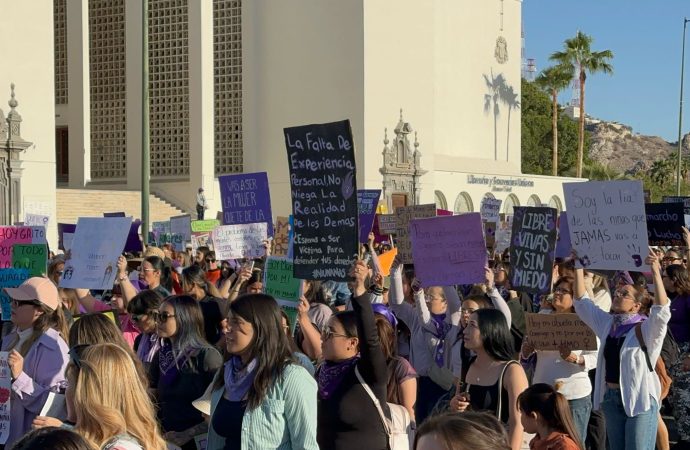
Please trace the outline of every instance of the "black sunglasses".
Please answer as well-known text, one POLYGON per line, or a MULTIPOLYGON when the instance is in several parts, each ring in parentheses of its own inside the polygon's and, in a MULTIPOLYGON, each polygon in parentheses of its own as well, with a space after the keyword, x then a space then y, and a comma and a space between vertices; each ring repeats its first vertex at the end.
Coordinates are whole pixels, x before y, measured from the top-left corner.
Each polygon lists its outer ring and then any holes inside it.
POLYGON ((157 314, 157 311, 153 310, 153 311, 146 312, 141 314, 131 314, 131 319, 136 322, 140 322, 145 316, 150 316, 148 315, 155 317, 155 314, 157 314))
POLYGON ((76 367, 80 369, 82 368, 81 363, 81 352, 92 345, 88 344, 79 344, 69 349, 68 353, 72 362, 74 363, 76 367))
POLYGON ((39 307, 41 306, 41 303, 37 300, 22 300, 12 299, 12 304, 17 308, 24 305, 29 305, 39 307))
POLYGON ((169 318, 173 318, 177 316, 175 314, 171 314, 167 312, 155 312, 153 316, 155 322, 158 323, 166 323, 169 318))
POLYGON ((212 263, 216 261, 216 259, 212 258, 206 258, 206 262, 212 263))

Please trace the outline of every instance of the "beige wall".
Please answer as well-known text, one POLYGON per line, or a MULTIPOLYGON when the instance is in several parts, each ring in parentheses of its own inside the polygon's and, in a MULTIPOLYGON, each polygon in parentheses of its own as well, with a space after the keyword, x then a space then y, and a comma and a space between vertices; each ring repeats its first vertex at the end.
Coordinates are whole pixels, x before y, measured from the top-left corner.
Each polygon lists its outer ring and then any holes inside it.
MULTIPOLYGON (((53 46, 53 13, 52 2, 32 2, 0 0, 0 57, 3 61, 0 73, 0 105, 6 116, 10 109, 7 105, 10 95, 10 82, 16 83, 16 98, 19 103, 17 110, 23 118, 21 130, 23 138, 34 143, 22 155, 24 170, 22 184, 23 204, 31 204, 47 208, 55 218, 55 112, 53 46)), ((55 220, 49 223, 48 237, 51 248, 57 249, 57 234, 55 220)))

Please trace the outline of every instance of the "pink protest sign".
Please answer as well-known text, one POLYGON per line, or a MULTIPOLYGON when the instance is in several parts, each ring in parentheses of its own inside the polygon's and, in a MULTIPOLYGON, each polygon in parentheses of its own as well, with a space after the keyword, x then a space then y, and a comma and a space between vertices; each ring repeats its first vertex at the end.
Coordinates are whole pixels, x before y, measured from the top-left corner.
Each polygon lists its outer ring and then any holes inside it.
POLYGON ((483 281, 485 276, 484 269, 487 265, 487 254, 480 213, 469 213, 464 215, 438 217, 423 219, 414 219, 410 221, 409 230, 409 236, 412 246, 412 255, 415 266, 415 272, 423 287, 478 283, 483 281))
POLYGON ((0 268, 8 268, 12 267, 12 262, 13 246, 16 244, 36 244, 47 243, 45 233, 45 228, 41 226, 20 226, 16 227, 10 226, 0 226, 0 268))

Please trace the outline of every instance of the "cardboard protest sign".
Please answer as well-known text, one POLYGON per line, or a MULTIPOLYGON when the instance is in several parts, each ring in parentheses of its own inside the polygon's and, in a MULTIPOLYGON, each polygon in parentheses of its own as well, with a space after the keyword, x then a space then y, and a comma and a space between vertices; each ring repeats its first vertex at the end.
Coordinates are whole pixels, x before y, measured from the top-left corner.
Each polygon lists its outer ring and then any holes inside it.
POLYGON ((265 253, 264 242, 267 238, 267 223, 253 223, 251 224, 224 225, 216 228, 212 231, 212 239, 217 260, 223 260, 262 257, 265 253))
POLYGON ((572 247, 571 246, 570 236, 568 222, 567 214, 564 210, 559 216, 558 221, 558 232, 556 246, 555 257, 560 258, 566 258, 570 256, 572 247))
POLYGON ((354 145, 349 120, 332 123, 309 125, 284 129, 290 177, 294 231, 293 257, 295 276, 304 279, 344 281, 348 279, 348 272, 358 253, 359 243, 358 210, 356 190, 356 171, 354 145))
POLYGON ((394 214, 379 214, 376 216, 377 220, 379 233, 383 235, 390 235, 395 234, 398 226, 397 221, 397 216, 394 214))
POLYGON ((2 320, 6 321, 10 320, 11 310, 10 298, 4 293, 3 288, 13 288, 17 287, 30 277, 28 270, 23 269, 6 268, 8 269, 0 269, 0 303, 2 310, 2 320))
POLYGON ((513 215, 508 215, 498 223, 496 230, 496 236, 494 248, 497 253, 501 253, 510 247, 511 238, 512 234, 512 227, 513 215))
POLYGON ((220 221, 216 219, 211 219, 207 220, 197 220, 191 222, 191 237, 192 249, 195 250, 202 246, 210 247, 212 244, 211 233, 216 227, 220 226, 220 221))
POLYGON ((12 267, 12 262, 13 246, 17 244, 47 244, 46 237, 45 228, 41 226, 36 226, 32 227, 26 226, 15 227, 11 226, 0 226, 0 269, 12 267))
POLYGON ((416 219, 429 218, 436 217, 436 208, 435 204, 420 205, 401 207, 397 207, 395 216, 396 218, 396 233, 397 237, 396 242, 400 259, 403 264, 412 263, 412 248, 409 236, 409 225, 411 220, 416 219))
POLYGON ((176 246, 175 251, 183 251, 186 243, 191 241, 191 215, 187 214, 173 217, 170 218, 170 233, 174 235, 180 235, 183 241, 181 246, 178 250, 177 245, 176 246))
POLYGON ((662 203, 682 203, 684 208, 684 214, 690 214, 690 196, 662 196, 662 203))
POLYGON ((381 270, 381 274, 384 276, 389 276, 392 265, 397 254, 397 248, 394 248, 377 256, 381 270))
POLYGON ((225 175, 219 177, 224 225, 255 223, 268 223, 268 236, 273 236, 273 230, 270 194, 267 173, 263 172, 225 175))
POLYGON ((569 349, 576 350, 597 350, 597 340, 593 331, 574 313, 560 314, 540 314, 530 313, 526 315, 526 336, 530 343, 538 350, 558 350, 563 346, 569 349))
POLYGON ((436 286, 445 286, 457 284, 470 284, 485 281, 485 269, 488 263, 485 243, 483 235, 481 218, 478 213, 469 213, 463 215, 411 220, 409 226, 409 237, 411 241, 415 272, 423 287, 436 286))
POLYGON ((274 228, 273 248, 272 255, 279 257, 287 256, 289 240, 289 217, 277 216, 274 228))
POLYGON ((8 439, 10 431, 12 380, 12 375, 8 360, 9 356, 9 352, 0 352, 0 444, 5 444, 8 439))
POLYGON ((576 266, 591 269, 647 271, 649 267, 643 262, 647 253, 648 239, 641 181, 593 181, 582 183, 564 183, 563 187, 565 196, 571 243, 577 254, 576 266))
POLYGON ((499 220, 500 208, 502 200, 490 197, 483 197, 480 207, 480 213, 483 220, 487 222, 498 222, 499 220))
POLYGON ((376 214, 376 210, 381 192, 381 190, 373 189, 375 190, 357 190, 357 197, 359 216, 359 242, 364 243, 368 242, 368 236, 371 231, 376 214))
POLYGON ((64 271, 59 283, 59 287, 104 290, 112 288, 117 272, 117 259, 122 254, 130 228, 132 222, 131 218, 79 218, 69 258, 65 262, 64 271))
POLYGON ((24 226, 40 226, 47 227, 49 220, 49 216, 45 215, 41 215, 28 213, 25 213, 24 226))
POLYGON ((45 276, 47 272, 47 261, 48 257, 46 244, 15 244, 13 248, 12 263, 12 267, 16 269, 24 269, 28 270, 31 277, 36 277, 45 276))
POLYGON ((512 236, 512 244, 510 248, 510 258, 511 268, 510 275, 512 288, 516 290, 531 293, 546 293, 551 291, 552 272, 557 231, 556 226, 557 211, 553 208, 543 207, 515 207, 514 212, 512 236))
POLYGON ((685 224, 683 203, 647 203, 645 208, 649 246, 685 246, 682 228, 685 224))

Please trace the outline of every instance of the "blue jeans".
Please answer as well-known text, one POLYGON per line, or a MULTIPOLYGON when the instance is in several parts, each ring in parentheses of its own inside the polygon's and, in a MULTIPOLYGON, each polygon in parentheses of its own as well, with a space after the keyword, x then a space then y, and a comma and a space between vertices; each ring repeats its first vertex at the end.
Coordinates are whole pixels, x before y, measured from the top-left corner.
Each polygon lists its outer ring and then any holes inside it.
POLYGON ((650 409, 634 417, 627 416, 623 406, 621 393, 620 389, 607 388, 601 407, 604 413, 609 446, 610 450, 654 450, 657 428, 657 417, 659 410, 656 400, 651 399, 652 405, 650 409))
POLYGON ((586 440, 588 424, 592 407, 591 397, 588 394, 586 397, 570 400, 568 402, 573 419, 576 430, 582 443, 586 440))

